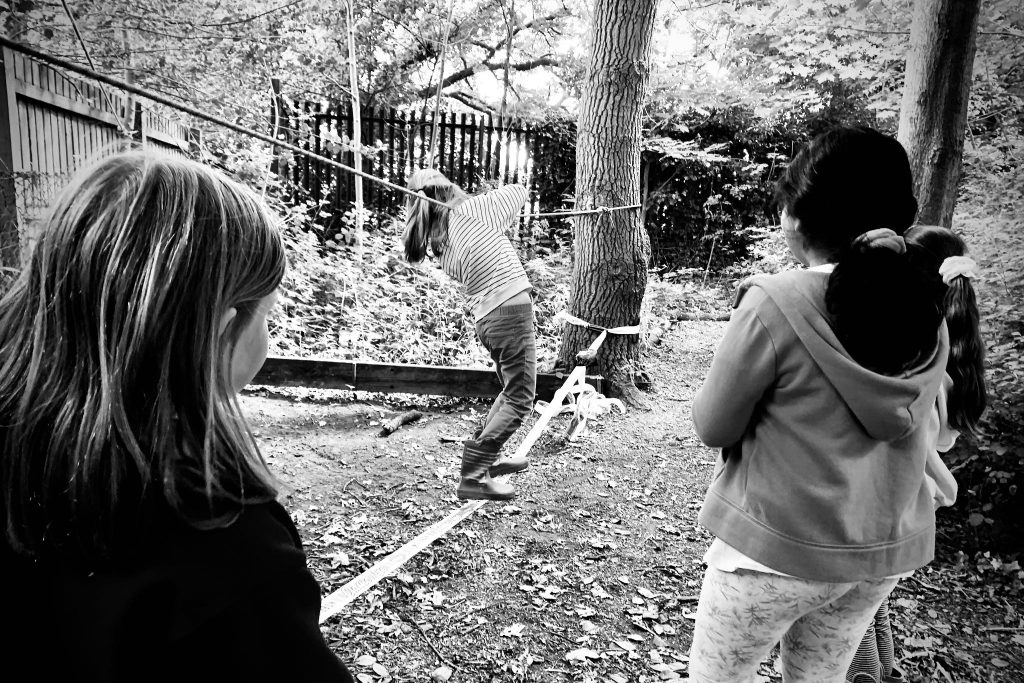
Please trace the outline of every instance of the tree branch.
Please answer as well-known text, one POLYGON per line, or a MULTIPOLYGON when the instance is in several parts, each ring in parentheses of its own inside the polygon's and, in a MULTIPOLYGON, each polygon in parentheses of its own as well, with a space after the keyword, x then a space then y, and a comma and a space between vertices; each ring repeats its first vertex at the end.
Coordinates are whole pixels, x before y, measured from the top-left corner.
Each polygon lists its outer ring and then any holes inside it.
POLYGON ((448 93, 447 97, 456 100, 477 111, 493 116, 495 112, 494 108, 489 105, 485 102, 472 94, 460 91, 448 93))
MULTIPOLYGON (((504 64, 486 61, 464 69, 454 72, 445 78, 442 87, 447 87, 470 77, 477 73, 484 71, 493 71, 505 68, 504 64)), ((510 69, 516 71, 526 71, 543 66, 561 66, 561 60, 551 56, 545 56, 509 65, 510 69)), ((424 97, 433 91, 432 86, 419 89, 416 94, 417 99, 424 97)))

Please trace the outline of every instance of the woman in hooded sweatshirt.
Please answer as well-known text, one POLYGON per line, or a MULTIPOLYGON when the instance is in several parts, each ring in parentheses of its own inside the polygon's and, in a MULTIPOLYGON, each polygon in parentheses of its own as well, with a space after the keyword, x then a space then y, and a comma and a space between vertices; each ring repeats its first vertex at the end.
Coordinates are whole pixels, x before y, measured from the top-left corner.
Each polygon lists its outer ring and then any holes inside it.
POLYGON ((867 128, 839 128, 816 137, 793 160, 775 187, 787 246, 806 269, 753 278, 740 297, 706 380, 693 402, 693 423, 703 443, 723 450, 698 520, 716 536, 708 552, 690 659, 691 681, 751 681, 760 662, 780 639, 784 681, 842 681, 868 623, 897 580, 932 560, 934 547, 934 505, 923 471, 935 430, 931 415, 945 370, 949 342, 940 312, 941 282, 908 259, 902 233, 912 225, 917 209, 908 157, 897 140, 867 128))

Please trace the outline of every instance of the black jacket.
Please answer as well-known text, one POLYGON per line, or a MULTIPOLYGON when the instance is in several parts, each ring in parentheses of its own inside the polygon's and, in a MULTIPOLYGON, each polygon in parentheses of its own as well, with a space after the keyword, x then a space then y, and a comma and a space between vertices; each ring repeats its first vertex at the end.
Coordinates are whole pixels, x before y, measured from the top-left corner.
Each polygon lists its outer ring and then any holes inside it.
POLYGON ((276 502, 247 506, 244 513, 227 528, 200 531, 172 518, 154 528, 132 560, 113 563, 109 568, 92 573, 25 561, 0 542, 0 618, 6 632, 0 635, 3 669, 16 674, 3 680, 100 682, 143 681, 304 681, 352 683, 351 674, 326 645, 318 627, 320 600, 318 585, 307 567, 298 532, 286 511, 276 502))

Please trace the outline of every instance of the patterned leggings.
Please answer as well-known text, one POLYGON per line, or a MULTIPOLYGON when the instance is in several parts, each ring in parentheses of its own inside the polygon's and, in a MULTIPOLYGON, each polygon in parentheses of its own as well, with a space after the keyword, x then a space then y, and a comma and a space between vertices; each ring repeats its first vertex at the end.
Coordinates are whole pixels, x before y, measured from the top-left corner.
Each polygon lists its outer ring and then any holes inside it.
POLYGON ((783 682, 841 683, 868 625, 879 606, 897 583, 896 578, 843 583, 825 583, 748 570, 725 572, 710 567, 705 574, 698 607, 689 667, 690 680, 702 683, 745 683, 752 681, 760 663, 780 639, 783 682))

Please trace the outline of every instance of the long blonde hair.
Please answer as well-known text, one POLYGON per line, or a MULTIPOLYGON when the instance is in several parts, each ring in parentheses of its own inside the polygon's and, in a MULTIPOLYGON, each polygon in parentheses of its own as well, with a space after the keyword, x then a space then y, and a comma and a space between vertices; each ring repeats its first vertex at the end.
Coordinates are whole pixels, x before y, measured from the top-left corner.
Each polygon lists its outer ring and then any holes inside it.
POLYGON ((426 257, 428 245, 435 256, 441 256, 447 248, 449 211, 467 199, 467 194, 436 169, 420 169, 413 173, 408 182, 408 188, 420 193, 420 197, 408 197, 406 203, 406 222, 403 238, 405 257, 411 262, 420 262, 426 257), (433 199, 445 203, 446 207, 438 206, 425 198, 433 199))
POLYGON ((273 218, 253 192, 196 162, 133 151, 106 158, 77 176, 54 203, 29 262, 0 303, 0 495, 8 543, 24 555, 96 558, 117 550, 122 541, 136 537, 147 521, 169 512, 197 526, 218 526, 231 522, 243 503, 273 499, 273 481, 239 409, 225 367, 239 335, 252 318, 257 302, 277 289, 285 270, 285 251, 273 218), (232 306, 239 312, 222 334, 219 328, 222 316, 232 306))

